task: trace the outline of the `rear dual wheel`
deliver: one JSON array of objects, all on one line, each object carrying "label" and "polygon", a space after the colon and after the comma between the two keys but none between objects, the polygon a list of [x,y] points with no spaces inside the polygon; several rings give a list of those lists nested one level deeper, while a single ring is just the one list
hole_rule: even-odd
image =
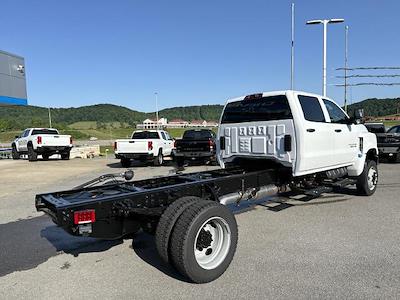
[{"label": "rear dual wheel", "polygon": [[[182,274],[194,282],[199,283],[205,283],[216,279],[222,275],[228,267],[232,260],[235,252],[238,238],[238,234],[236,221],[232,213],[225,206],[213,201],[207,201],[194,197],[184,199],[175,204],[173,208],[165,211],[165,220],[169,213],[174,221],[169,230],[170,233],[168,239],[165,234],[160,237],[160,232],[164,231],[161,227],[166,225],[161,219],[156,234],[156,244],[159,244],[157,240],[162,241],[168,241],[161,247],[157,245],[157,249],[164,261],[168,261]],[[175,210],[175,214],[170,212]]]},{"label": "rear dual wheel", "polygon": [[20,159],[20,155],[16,148],[15,144],[13,144],[12,147],[12,158],[13,160],[17,160]]}]

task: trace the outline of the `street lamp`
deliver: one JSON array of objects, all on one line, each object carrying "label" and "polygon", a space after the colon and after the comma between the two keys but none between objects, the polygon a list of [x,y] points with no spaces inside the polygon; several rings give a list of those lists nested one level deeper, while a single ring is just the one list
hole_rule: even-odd
[{"label": "street lamp", "polygon": [[325,19],[323,20],[311,20],[306,22],[307,25],[322,24],[323,24],[323,96],[326,96],[326,53],[327,33],[327,24],[334,23],[340,23],[344,22],[344,19]]}]

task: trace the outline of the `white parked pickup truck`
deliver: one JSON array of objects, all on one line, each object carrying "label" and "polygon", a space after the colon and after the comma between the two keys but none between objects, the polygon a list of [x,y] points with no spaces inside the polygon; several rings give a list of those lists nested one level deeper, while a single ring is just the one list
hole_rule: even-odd
[{"label": "white parked pickup truck", "polygon": [[72,139],[70,135],[60,135],[57,129],[49,128],[28,128],[23,131],[20,136],[16,136],[16,139],[12,143],[12,159],[19,159],[21,154],[27,154],[29,161],[36,161],[39,154],[42,155],[43,160],[47,160],[52,154],[60,154],[63,160],[68,160],[70,156],[70,151],[72,147]]},{"label": "white parked pickup truck", "polygon": [[222,114],[218,133],[217,154],[221,166],[242,164],[254,160],[259,164],[263,160],[271,164],[281,165],[288,168],[295,182],[300,179],[311,184],[315,184],[322,178],[335,179],[357,179],[357,188],[360,193],[368,195],[374,192],[377,184],[378,176],[377,164],[378,160],[378,152],[376,136],[368,131],[364,125],[359,123],[359,116],[350,117],[331,99],[318,95],[290,90],[255,94],[228,100]]},{"label": "white parked pickup truck", "polygon": [[116,140],[114,144],[115,156],[117,159],[121,159],[121,165],[124,167],[130,167],[132,158],[144,162],[150,160],[157,166],[162,165],[164,161],[164,157],[171,156],[173,153],[174,145],[174,141],[166,131],[162,130],[150,130],[146,131],[134,131],[131,139],[126,139]]}]

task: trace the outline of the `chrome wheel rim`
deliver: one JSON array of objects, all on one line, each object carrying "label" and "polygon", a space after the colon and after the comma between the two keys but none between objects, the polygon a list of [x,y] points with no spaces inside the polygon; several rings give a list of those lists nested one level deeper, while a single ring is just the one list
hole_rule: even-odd
[{"label": "chrome wheel rim", "polygon": [[378,174],[376,169],[372,167],[371,167],[368,172],[367,179],[368,187],[370,190],[374,190],[377,184],[378,178]]},{"label": "chrome wheel rim", "polygon": [[229,251],[231,243],[231,231],[226,221],[219,217],[212,217],[203,223],[196,235],[194,246],[194,252],[196,261],[201,268],[209,270],[217,268],[225,259]]}]

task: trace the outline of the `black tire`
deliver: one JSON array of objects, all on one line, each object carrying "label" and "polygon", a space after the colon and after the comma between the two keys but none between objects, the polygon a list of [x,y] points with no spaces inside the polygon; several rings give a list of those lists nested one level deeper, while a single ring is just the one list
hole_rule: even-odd
[{"label": "black tire", "polygon": [[178,167],[182,167],[183,166],[185,161],[184,158],[185,157],[175,157],[175,160]]},{"label": "black tire", "polygon": [[400,161],[400,157],[399,153],[394,153],[392,157],[389,157],[389,162],[394,163],[396,163]]},{"label": "black tire", "polygon": [[[237,223],[231,211],[223,205],[213,201],[201,201],[190,206],[185,210],[179,218],[174,227],[171,238],[170,255],[172,259],[174,267],[182,274],[195,283],[204,283],[212,281],[216,279],[222,275],[228,267],[232,260],[236,249],[238,237]],[[219,251],[210,257],[213,262],[204,264],[205,262],[201,263],[196,259],[196,255],[200,252],[203,258],[212,254],[209,250],[215,246]],[[224,228],[225,233],[218,233],[219,239],[214,237],[216,241],[222,240],[222,246],[214,245],[213,247],[213,236],[209,229],[215,232],[220,228]],[[213,260],[219,259],[218,263]],[[208,225],[209,230],[205,230]],[[203,237],[198,236],[203,233]],[[197,250],[195,255],[195,245]],[[218,225],[220,221],[222,225]]]},{"label": "black tire", "polygon": [[69,160],[70,158],[70,152],[69,151],[67,152],[61,153],[61,159],[64,160]]},{"label": "black tire", "polygon": [[186,209],[191,205],[202,200],[200,198],[193,196],[186,196],[178,199],[168,206],[163,213],[158,223],[155,235],[156,248],[162,260],[166,263],[170,263],[169,255],[169,251],[170,239],[173,228],[177,220]]},{"label": "black tire", "polygon": [[367,196],[373,195],[376,190],[377,185],[378,181],[378,173],[377,164],[374,160],[369,160],[365,162],[363,172],[358,176],[356,185],[357,189],[357,193],[360,195]]},{"label": "black tire", "polygon": [[12,158],[13,160],[17,160],[20,159],[20,155],[16,148],[15,144],[13,144],[12,147]]},{"label": "black tire", "polygon": [[32,162],[35,161],[37,161],[37,154],[34,150],[32,145],[28,145],[28,160]]},{"label": "black tire", "polygon": [[42,159],[46,161],[49,159],[50,155],[45,153],[42,154]]},{"label": "black tire", "polygon": [[164,160],[162,152],[162,150],[160,149],[157,156],[155,157],[154,161],[154,165],[157,166],[161,166],[163,164]]},{"label": "black tire", "polygon": [[127,168],[129,168],[131,165],[131,160],[127,158],[123,158],[122,157],[121,162],[122,167]]}]

